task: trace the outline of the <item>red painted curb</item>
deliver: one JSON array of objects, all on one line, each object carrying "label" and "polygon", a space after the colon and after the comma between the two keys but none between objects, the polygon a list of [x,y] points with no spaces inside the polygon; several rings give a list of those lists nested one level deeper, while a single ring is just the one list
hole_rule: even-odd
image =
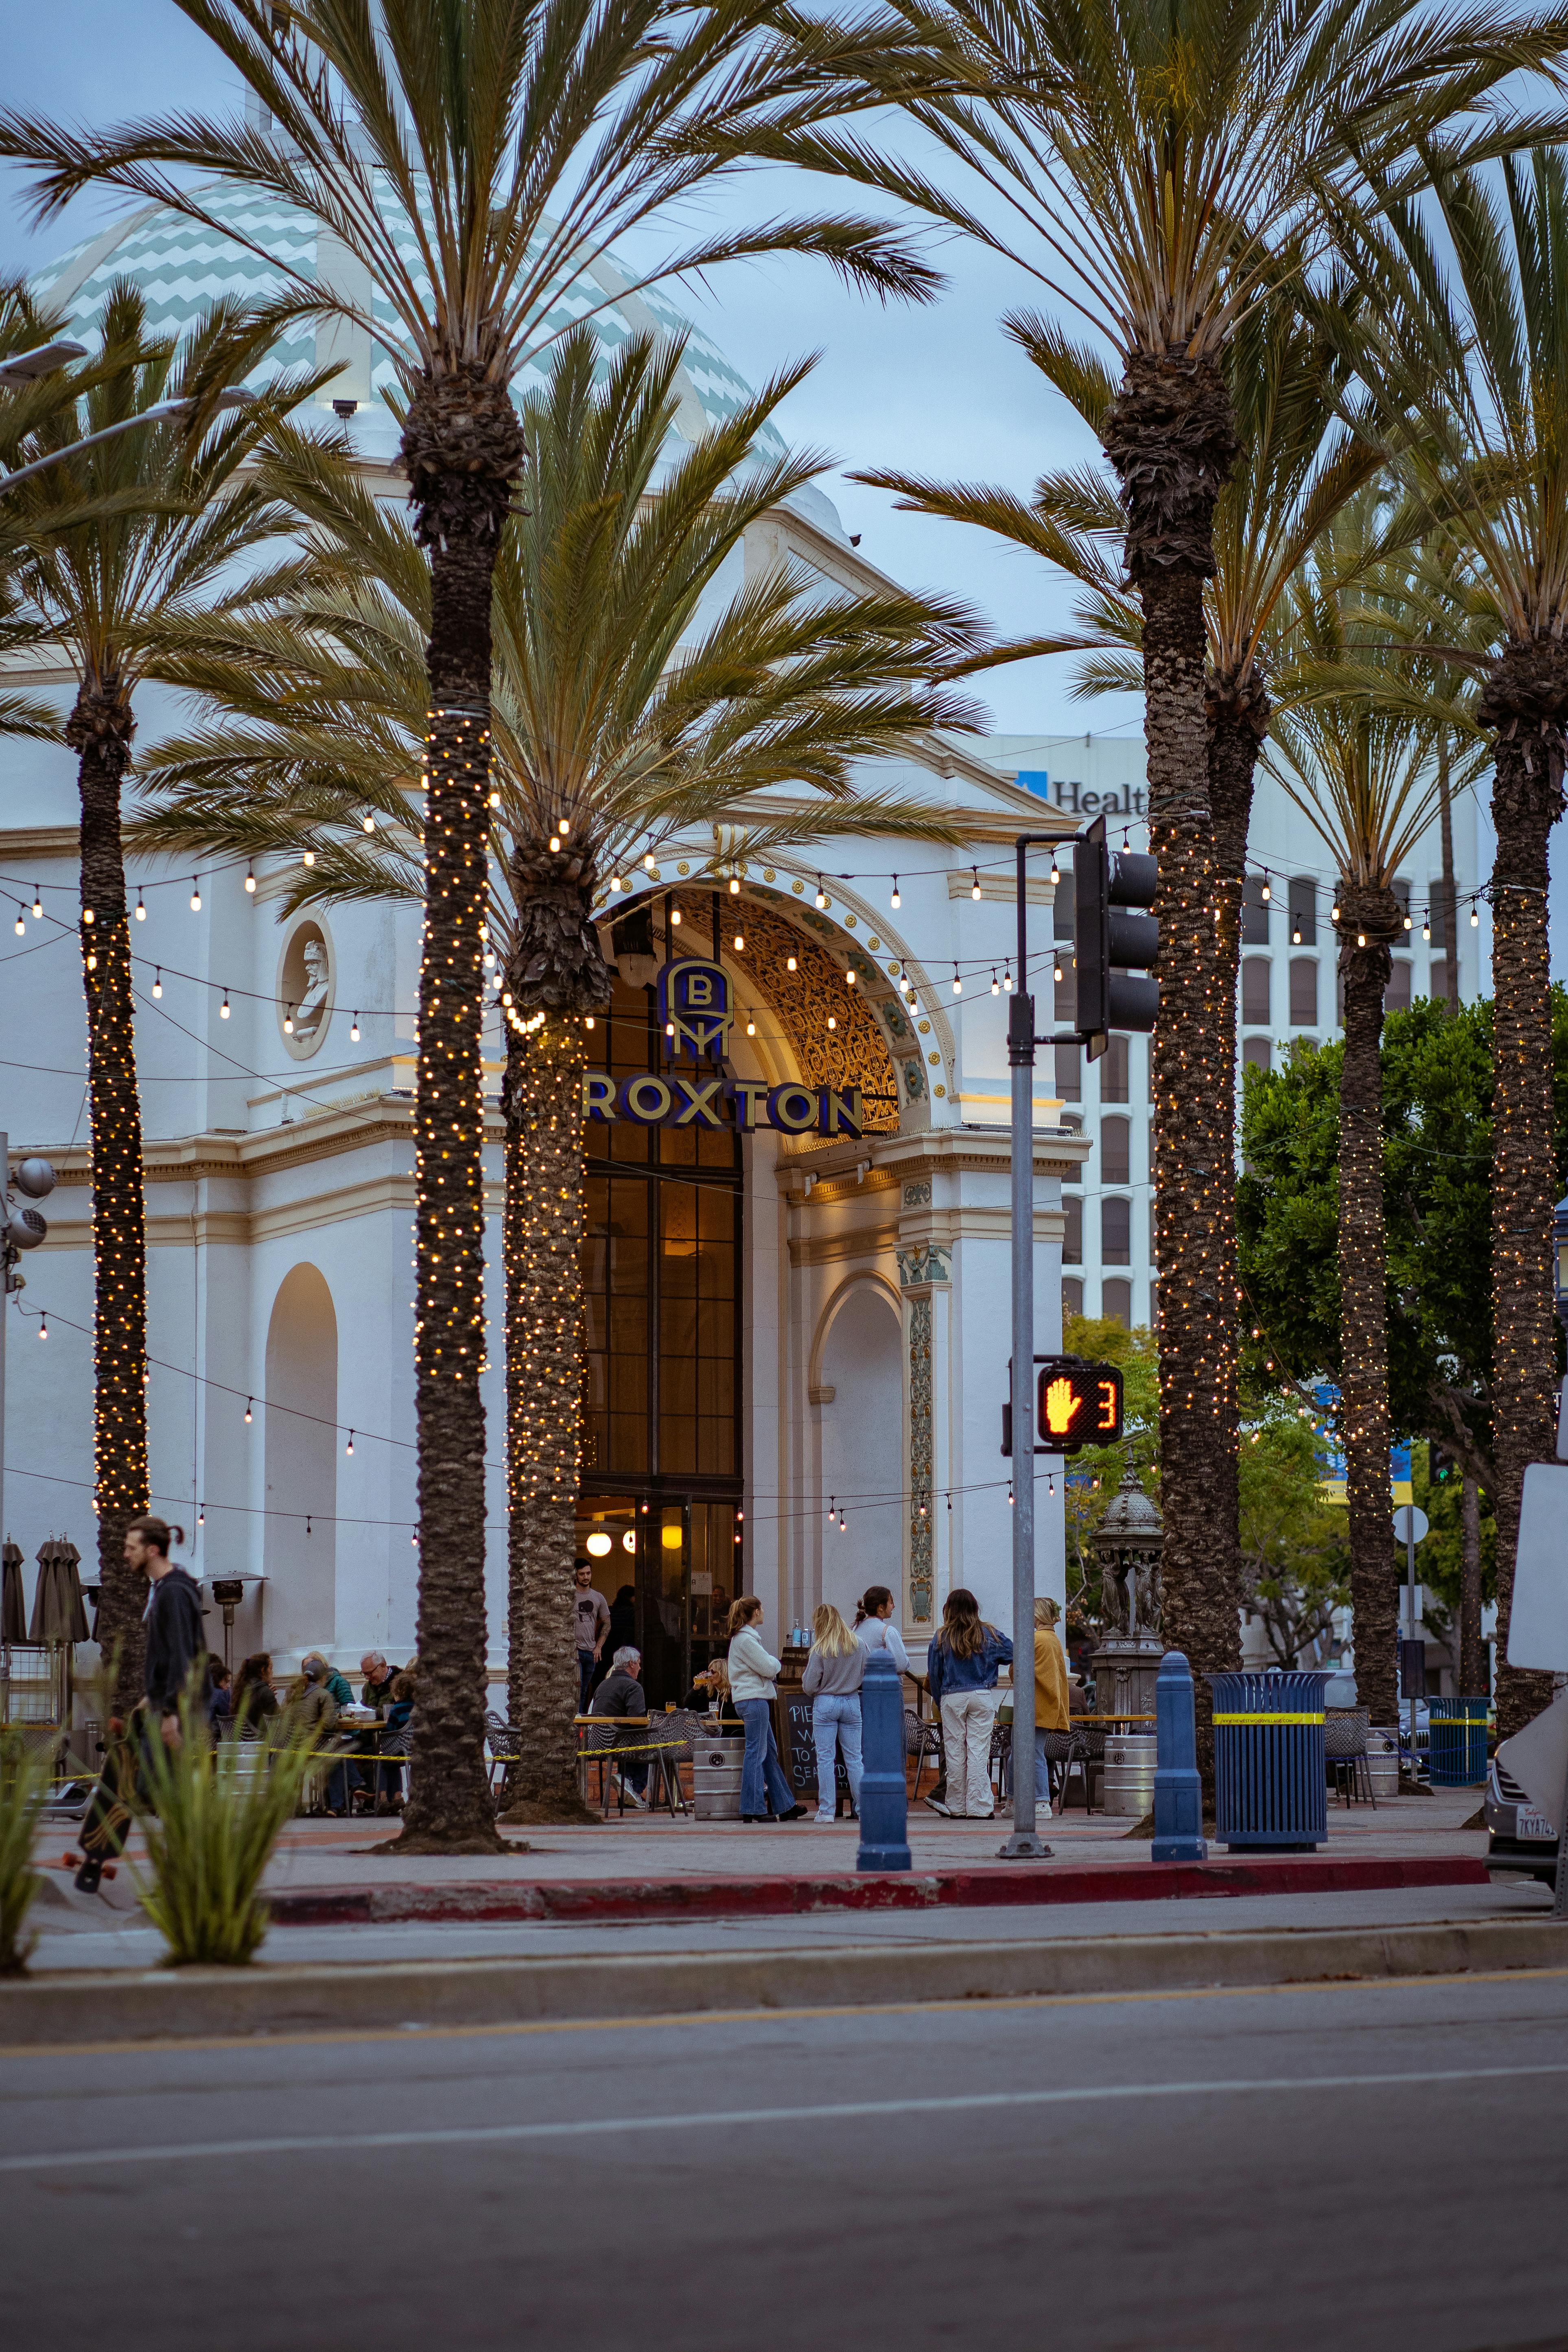
[{"label": "red painted curb", "polygon": [[1252,1895],[1366,1891],[1487,1884],[1487,1870],[1480,1857],[1446,1856],[1394,1858],[1233,1858],[1192,1864],[1071,1864],[1042,1870],[999,1863],[934,1874],[557,1881],[481,1880],[430,1885],[331,1885],[278,1893],[268,1898],[275,1925],[310,1926],[420,1922],[706,1918],[991,1906],[1006,1907]]}]

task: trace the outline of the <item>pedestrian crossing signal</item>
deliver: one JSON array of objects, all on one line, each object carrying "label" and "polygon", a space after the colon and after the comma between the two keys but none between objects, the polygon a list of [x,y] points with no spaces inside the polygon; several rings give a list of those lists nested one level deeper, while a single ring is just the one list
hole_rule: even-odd
[{"label": "pedestrian crossing signal", "polygon": [[1047,1451],[1071,1454],[1085,1446],[1114,1444],[1121,1438],[1123,1398],[1121,1373],[1113,1366],[1065,1356],[1037,1360],[1037,1419],[1038,1441]]}]

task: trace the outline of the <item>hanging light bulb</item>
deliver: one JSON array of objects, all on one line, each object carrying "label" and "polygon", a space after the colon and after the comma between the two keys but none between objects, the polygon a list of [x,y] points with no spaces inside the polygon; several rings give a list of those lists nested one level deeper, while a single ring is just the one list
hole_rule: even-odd
[{"label": "hanging light bulb", "polygon": [[290,1004],[286,1007],[285,1016],[282,1024],[283,1031],[286,1035],[293,1034],[292,1008]]},{"label": "hanging light bulb", "polygon": [[852,988],[857,984],[855,972],[851,970],[847,970],[845,973],[845,981],[847,987]]},{"label": "hanging light bulb", "polygon": [[595,1018],[592,1015],[586,1015],[584,1026],[587,1030],[592,1031],[595,1026]]},{"label": "hanging light bulb", "polygon": [[977,866],[972,866],[972,884],[971,896],[972,901],[980,901],[982,894]]},{"label": "hanging light bulb", "polygon": [[47,1320],[47,1311],[41,1311],[39,1328],[37,1335],[40,1340],[47,1340],[48,1334]]},{"label": "hanging light bulb", "polygon": [[1053,887],[1060,884],[1060,874],[1057,857],[1053,850],[1049,878]]},{"label": "hanging light bulb", "polygon": [[197,1518],[197,1527],[205,1526],[205,1503],[199,1504]]},{"label": "hanging light bulb", "polygon": [[1478,904],[1472,903],[1469,920],[1471,928],[1479,928],[1479,919]]},{"label": "hanging light bulb", "polygon": [[353,1457],[354,1451],[354,1433],[352,1428],[349,1433],[345,1452],[346,1456]]},{"label": "hanging light bulb", "polygon": [[41,919],[44,912],[37,886],[35,886],[35,893],[31,910],[35,919]]},{"label": "hanging light bulb", "polygon": [[795,972],[797,969],[796,958],[792,954],[786,960],[786,970],[790,972]]},{"label": "hanging light bulb", "polygon": [[26,923],[24,914],[19,905],[14,926],[16,936],[22,937],[26,935]]},{"label": "hanging light bulb", "polygon": [[901,907],[901,898],[899,887],[899,879],[896,874],[892,877],[892,887],[890,900],[890,908],[897,911]]},{"label": "hanging light bulb", "polygon": [[1262,881],[1260,896],[1263,903],[1268,905],[1271,900],[1271,885],[1266,874]]},{"label": "hanging light bulb", "polygon": [[1302,935],[1299,927],[1292,929],[1291,937],[1292,944],[1300,945],[1302,941]]},{"label": "hanging light bulb", "polygon": [[360,1041],[361,1035],[359,1015],[356,1010],[353,1015],[350,1034],[351,1042],[356,1043]]},{"label": "hanging light bulb", "polygon": [[736,952],[744,951],[745,942],[743,934],[738,931],[733,936],[733,946]]},{"label": "hanging light bulb", "polygon": [[489,795],[489,804],[491,809],[498,809],[500,805],[501,795],[499,790],[492,790]]},{"label": "hanging light bulb", "polygon": [[139,886],[138,898],[134,912],[134,918],[139,921],[143,921],[147,919],[142,889]]},{"label": "hanging light bulb", "polygon": [[1331,905],[1331,921],[1337,924],[1340,917],[1340,906],[1337,900]]},{"label": "hanging light bulb", "polygon": [[247,1398],[244,1418],[245,1423],[249,1425],[253,1420],[253,1398]]},{"label": "hanging light bulb", "polygon": [[626,887],[622,877],[617,873],[612,876],[610,883],[610,889],[613,894],[621,892]]},{"label": "hanging light bulb", "polygon": [[152,994],[154,999],[161,999],[163,992],[161,975],[161,967],[155,967],[155,976]]},{"label": "hanging light bulb", "polygon": [[1367,941],[1364,932],[1358,931],[1357,938],[1357,948],[1365,948]]},{"label": "hanging light bulb", "polygon": [[202,905],[198,877],[194,876],[190,901],[190,908],[193,912],[199,912]]},{"label": "hanging light bulb", "polygon": [[1005,962],[1003,980],[1003,987],[1004,992],[1011,992],[1013,988],[1013,980],[1010,971],[1010,962]]},{"label": "hanging light bulb", "polygon": [[670,920],[672,927],[679,927],[682,920],[682,913],[679,907],[671,908]]},{"label": "hanging light bulb", "polygon": [[666,1024],[665,1033],[666,1036],[673,1038],[675,1032],[673,1021]]},{"label": "hanging light bulb", "polygon": [[1053,958],[1053,978],[1056,982],[1060,983],[1064,977],[1063,966],[1058,953]]},{"label": "hanging light bulb", "polygon": [[994,998],[1000,994],[1000,982],[993,969],[991,986],[991,993]]},{"label": "hanging light bulb", "polygon": [[256,878],[252,868],[247,867],[247,871],[244,883],[245,891],[248,894],[254,894],[257,887]]},{"label": "hanging light bulb", "polygon": [[746,1026],[746,1035],[754,1036],[756,1033],[756,1027],[754,1018],[748,1016]]},{"label": "hanging light bulb", "polygon": [[553,835],[550,837],[549,847],[552,853],[558,853],[561,848],[561,840],[559,835]]},{"label": "hanging light bulb", "polygon": [[1429,912],[1424,916],[1422,933],[1423,941],[1430,943],[1432,934]]},{"label": "hanging light bulb", "polygon": [[952,992],[955,997],[963,993],[963,983],[956,961],[953,970],[953,977],[952,984]]},{"label": "hanging light bulb", "polygon": [[90,908],[84,908],[82,913],[82,921],[85,926],[90,926],[95,920],[94,910]]},{"label": "hanging light bulb", "polygon": [[829,1031],[836,1031],[837,1024],[836,1015],[828,1014],[826,1025]]},{"label": "hanging light bulb", "polygon": [[814,902],[818,910],[825,908],[827,904],[827,898],[824,887],[821,874],[817,877],[817,886]]},{"label": "hanging light bulb", "polygon": [[836,1497],[831,1497],[827,1509],[827,1517],[830,1523],[834,1520],[836,1514]]},{"label": "hanging light bulb", "polygon": [[227,991],[226,987],[219,1011],[220,1018],[227,1020],[230,1016],[230,1007]]},{"label": "hanging light bulb", "polygon": [[563,816],[557,819],[556,831],[561,837],[564,838],[570,832],[570,819]]},{"label": "hanging light bulb", "polygon": [[729,890],[731,895],[739,896],[741,887],[739,877],[735,876],[731,876],[729,882]]},{"label": "hanging light bulb", "polygon": [[1413,929],[1413,919],[1407,910],[1404,916],[1404,929],[1407,933]]},{"label": "hanging light bulb", "polygon": [[655,870],[656,861],[654,854],[651,849],[644,855],[642,863],[646,870],[651,873]]}]

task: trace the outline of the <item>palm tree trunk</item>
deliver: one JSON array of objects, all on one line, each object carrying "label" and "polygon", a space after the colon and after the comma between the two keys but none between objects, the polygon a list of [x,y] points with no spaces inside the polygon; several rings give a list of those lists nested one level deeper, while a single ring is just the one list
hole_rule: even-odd
[{"label": "palm tree trunk", "polygon": [[[1251,670],[1241,686],[1210,680],[1208,690],[1208,774],[1215,849],[1220,963],[1218,1055],[1231,1080],[1220,1088],[1215,1103],[1224,1132],[1223,1164],[1235,1169],[1237,1091],[1241,1079],[1237,1063],[1237,1000],[1247,853],[1257,760],[1267,731],[1270,705],[1260,678]],[[1230,1436],[1226,1460],[1221,1525],[1239,1527],[1239,1347],[1234,1328],[1228,1353],[1229,1375],[1225,1402]],[[1239,1301],[1239,1276],[1233,1215],[1229,1223],[1229,1259],[1221,1298]],[[1253,1598],[1237,1543],[1237,1582],[1238,1606],[1251,1605]]]},{"label": "palm tree trunk", "polygon": [[416,1360],[419,1590],[417,1631],[419,1682],[409,1801],[397,1847],[418,1852],[492,1852],[500,1848],[486,1778],[485,1417],[479,1381],[485,1359],[482,1041],[484,975],[481,928],[487,922],[492,577],[510,485],[521,467],[521,437],[506,388],[457,374],[420,383],[412,401],[402,445],[418,537],[432,553],[432,622],[426,658],[429,695],[425,781],[426,921],[420,986],[420,1057],[416,1102]]},{"label": "palm tree trunk", "polygon": [[1118,475],[1127,520],[1126,562],[1141,597],[1151,845],[1159,866],[1161,1014],[1152,1042],[1156,1251],[1159,1273],[1160,1418],[1165,1638],[1191,1659],[1198,1698],[1199,1765],[1212,1784],[1212,1711],[1205,1674],[1239,1664],[1238,1559],[1235,1474],[1235,1243],[1232,1153],[1234,1059],[1226,1060],[1227,989],[1208,768],[1203,581],[1214,572],[1213,506],[1237,451],[1230,397],[1218,366],[1180,355],[1133,354],[1106,420],[1105,450]]},{"label": "palm tree trunk", "polygon": [[1522,1481],[1527,1465],[1554,1456],[1557,1400],[1552,1213],[1556,1194],[1547,911],[1548,836],[1564,804],[1557,724],[1541,717],[1529,647],[1510,646],[1496,665],[1479,709],[1483,723],[1498,726],[1492,808],[1497,841],[1492,886],[1494,1013],[1492,1240],[1494,1357],[1491,1388],[1494,1428],[1499,1727],[1503,1738],[1516,1733],[1552,1697],[1550,1678],[1509,1666],[1507,1647]]},{"label": "palm tree trunk", "polygon": [[1463,1478],[1461,1503],[1462,1558],[1459,1632],[1459,1689],[1462,1696],[1479,1696],[1488,1689],[1481,1627],[1482,1597],[1479,1528],[1479,1490],[1474,1478]]},{"label": "palm tree trunk", "polygon": [[122,1716],[142,1696],[145,1580],[123,1560],[126,1532],[132,1520],[150,1508],[146,1402],[146,1255],[142,1129],[136,1072],[130,936],[121,830],[121,786],[134,727],[128,698],[112,688],[94,691],[82,688],[66,730],[66,741],[79,752],[83,961],[87,1005],[93,1200],[95,1414],[95,1468],[100,1580],[99,1637],[106,1654],[117,1660],[114,1706]]},{"label": "palm tree trunk", "polygon": [[1437,780],[1440,822],[1441,867],[1438,899],[1445,946],[1442,966],[1444,997],[1452,1011],[1459,1005],[1457,892],[1454,863],[1451,802],[1449,784],[1449,748],[1446,733],[1439,740],[1437,758]]},{"label": "palm tree trunk", "polygon": [[1393,965],[1388,942],[1402,928],[1401,911],[1392,893],[1345,887],[1342,894],[1339,966],[1343,986],[1344,1045],[1340,1093],[1339,1209],[1342,1440],[1346,1457],[1355,1668],[1358,1696],[1376,1726],[1397,1720],[1396,1663],[1398,1586],[1392,1536],[1383,1154],[1381,1043],[1384,996]]},{"label": "palm tree trunk", "polygon": [[571,1015],[550,1020],[528,1035],[514,1028],[509,1042],[506,1080],[507,1160],[505,1232],[509,1511],[509,1667],[510,1722],[521,1732],[522,1758],[508,1770],[508,1820],[522,1822],[592,1819],[576,1786],[574,1717],[579,1696],[574,1640],[575,1509],[582,1462],[582,1372],[584,1344],[582,1087],[584,1061],[582,1024]]}]

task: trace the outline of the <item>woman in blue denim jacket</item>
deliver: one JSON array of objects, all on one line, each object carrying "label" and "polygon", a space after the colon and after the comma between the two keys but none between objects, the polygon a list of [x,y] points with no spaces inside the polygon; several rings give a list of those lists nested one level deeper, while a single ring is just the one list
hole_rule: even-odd
[{"label": "woman in blue denim jacket", "polygon": [[960,1587],[950,1592],[944,1603],[942,1626],[928,1652],[929,1687],[940,1712],[945,1760],[946,1801],[927,1798],[931,1810],[955,1818],[989,1818],[995,1809],[988,1768],[999,1668],[1013,1660],[1012,1641],[981,1618],[978,1601],[971,1591]]}]

